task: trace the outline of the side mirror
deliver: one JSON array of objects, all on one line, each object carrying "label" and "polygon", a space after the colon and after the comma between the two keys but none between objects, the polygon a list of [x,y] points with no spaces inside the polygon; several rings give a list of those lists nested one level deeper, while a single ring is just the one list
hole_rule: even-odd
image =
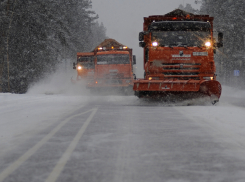
[{"label": "side mirror", "polygon": [[223,33],[219,32],[218,35],[218,42],[217,47],[223,47]]},{"label": "side mirror", "polygon": [[136,55],[133,55],[133,65],[137,64],[136,63]]},{"label": "side mirror", "polygon": [[76,65],[74,61],[73,64],[73,69],[76,69]]},{"label": "side mirror", "polygon": [[139,41],[144,41],[144,37],[145,33],[144,32],[140,32],[139,35]]},{"label": "side mirror", "polygon": [[217,43],[215,38],[213,38],[213,46],[214,44],[213,49],[213,53],[216,54],[216,51]]},{"label": "side mirror", "polygon": [[219,42],[223,42],[223,33],[219,32],[218,35],[218,40]]},{"label": "side mirror", "polygon": [[139,42],[139,47],[145,47],[146,45],[146,43],[144,42]]}]

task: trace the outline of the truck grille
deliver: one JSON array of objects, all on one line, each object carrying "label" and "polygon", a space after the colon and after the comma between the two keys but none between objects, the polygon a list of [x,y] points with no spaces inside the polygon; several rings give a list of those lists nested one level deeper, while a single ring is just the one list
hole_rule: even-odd
[{"label": "truck grille", "polygon": [[162,74],[166,75],[176,75],[180,76],[185,75],[197,75],[200,73],[198,72],[183,72],[185,73],[181,72],[169,72],[165,73]]},{"label": "truck grille", "polygon": [[166,69],[179,69],[177,70],[182,69],[200,69],[201,64],[199,63],[164,63],[162,64],[163,66],[164,71]]},{"label": "truck grille", "polygon": [[107,82],[105,83],[110,84],[122,84],[122,80],[110,79],[105,81]]},{"label": "truck grille", "polygon": [[162,73],[167,76],[173,76],[177,77],[182,76],[192,76],[196,75],[196,76],[201,72],[199,72],[201,65],[200,63],[163,63],[162,65],[163,71]]},{"label": "truck grille", "polygon": [[119,78],[123,78],[124,77],[124,73],[109,73],[111,74],[106,74],[105,77],[107,79]]},{"label": "truck grille", "polygon": [[187,68],[174,68],[168,67],[170,68],[162,68],[165,70],[197,70],[201,69],[196,67],[195,69],[195,67]]}]

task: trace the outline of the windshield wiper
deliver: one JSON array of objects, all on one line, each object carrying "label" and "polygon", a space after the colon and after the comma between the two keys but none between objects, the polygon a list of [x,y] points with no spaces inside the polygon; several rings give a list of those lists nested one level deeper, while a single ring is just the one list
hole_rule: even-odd
[{"label": "windshield wiper", "polygon": [[202,49],[202,47],[198,45],[196,46],[201,49]]},{"label": "windshield wiper", "polygon": [[179,46],[176,44],[169,44],[169,47],[173,49],[173,46]]},{"label": "windshield wiper", "polygon": [[186,44],[181,44],[177,46],[179,47],[183,47],[187,49],[188,49],[189,46]]},{"label": "windshield wiper", "polygon": [[197,47],[201,49],[203,48],[199,45],[189,45],[186,47]]}]

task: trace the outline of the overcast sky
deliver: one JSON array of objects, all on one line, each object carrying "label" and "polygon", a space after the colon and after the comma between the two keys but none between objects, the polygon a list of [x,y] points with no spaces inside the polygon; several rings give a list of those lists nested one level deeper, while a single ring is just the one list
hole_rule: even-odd
[{"label": "overcast sky", "polygon": [[147,17],[151,15],[162,15],[174,10],[178,8],[180,4],[184,5],[188,3],[192,5],[197,10],[201,5],[194,4],[195,0],[92,0],[92,8],[99,16],[99,22],[103,23],[107,30],[107,36],[114,39],[123,44],[133,49],[133,54],[135,54],[137,58],[137,77],[143,77],[143,49],[138,46],[139,43],[138,38],[138,33],[143,30],[143,17]]}]

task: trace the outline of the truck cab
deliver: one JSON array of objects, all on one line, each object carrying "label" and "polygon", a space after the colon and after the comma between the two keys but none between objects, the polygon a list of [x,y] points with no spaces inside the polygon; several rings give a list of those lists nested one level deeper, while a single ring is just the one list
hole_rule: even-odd
[{"label": "truck cab", "polygon": [[143,47],[144,59],[144,69],[145,73],[143,79],[139,79],[134,82],[134,87],[135,95],[140,98],[144,97],[173,98],[176,100],[199,98],[210,98],[212,103],[218,102],[221,94],[221,85],[216,79],[214,58],[214,54],[217,48],[223,46],[222,38],[223,37],[222,33],[219,33],[219,39],[217,44],[213,37],[213,18],[208,15],[196,15],[177,9],[165,15],[155,15],[144,18],[143,31],[139,33],[139,46]]},{"label": "truck cab", "polygon": [[133,69],[133,65],[136,63],[135,56],[132,55],[132,50],[126,46],[119,43],[113,39],[107,39],[103,42],[94,50],[95,54],[95,69],[94,80],[92,80],[87,84],[87,88],[92,90],[97,89],[103,89],[107,90],[116,89],[122,89],[132,91],[134,76]]},{"label": "truck cab", "polygon": [[77,70],[77,80],[84,79],[92,79],[94,75],[94,70],[95,66],[94,61],[94,52],[86,52],[82,53],[77,53],[77,63],[73,65],[73,68]]},{"label": "truck cab", "polygon": [[192,79],[196,80],[205,79],[215,79],[215,69],[213,57],[213,46],[212,31],[210,22],[194,21],[159,21],[157,22],[152,22],[148,28],[147,43],[145,51],[145,59],[146,79],[172,79],[176,78],[182,80],[187,80]]}]

